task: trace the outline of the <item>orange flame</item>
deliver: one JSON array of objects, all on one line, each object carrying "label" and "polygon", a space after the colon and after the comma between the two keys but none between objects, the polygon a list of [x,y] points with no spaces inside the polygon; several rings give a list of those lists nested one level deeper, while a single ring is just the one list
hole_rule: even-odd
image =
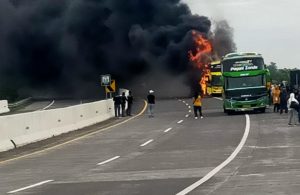
[{"label": "orange flame", "polygon": [[193,38],[196,46],[196,51],[195,55],[191,50],[187,53],[189,53],[189,59],[196,64],[197,67],[201,69],[205,68],[204,65],[207,64],[208,58],[209,60],[212,52],[212,45],[209,41],[209,40],[203,37],[203,35],[196,31],[192,31]]},{"label": "orange flame", "polygon": [[188,52],[190,61],[191,61],[195,64],[196,68],[200,69],[202,71],[202,75],[199,81],[199,83],[201,86],[203,93],[203,95],[206,95],[206,85],[207,79],[209,76],[210,72],[208,64],[212,61],[211,58],[213,48],[211,43],[208,39],[204,38],[202,34],[196,31],[192,31],[192,33],[194,41],[196,47],[196,51],[195,55],[191,50]]}]

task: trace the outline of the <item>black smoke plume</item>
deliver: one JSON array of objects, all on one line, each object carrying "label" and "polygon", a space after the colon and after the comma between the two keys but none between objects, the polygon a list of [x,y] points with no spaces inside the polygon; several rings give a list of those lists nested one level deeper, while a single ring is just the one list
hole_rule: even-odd
[{"label": "black smoke plume", "polygon": [[[193,41],[190,30],[196,30],[207,36],[211,34],[211,22],[206,16],[192,15],[188,6],[177,0],[0,0],[0,92],[16,91],[17,95],[51,96],[64,97],[88,97],[97,96],[104,91],[100,84],[100,74],[111,74],[117,82],[117,86],[132,89],[137,94],[142,94],[150,89],[158,91],[162,96],[187,95],[188,91],[188,72],[192,70],[188,58],[188,52],[193,46]],[[215,40],[215,44],[227,44],[220,47],[217,52],[225,53],[227,45],[231,47],[233,43],[232,38],[227,32],[230,28],[225,25],[217,29],[216,34],[219,38]]]}]

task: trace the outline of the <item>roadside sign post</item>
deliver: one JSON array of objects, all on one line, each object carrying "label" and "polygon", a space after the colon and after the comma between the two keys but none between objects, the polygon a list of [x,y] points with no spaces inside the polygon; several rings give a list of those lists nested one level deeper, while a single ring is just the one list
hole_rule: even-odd
[{"label": "roadside sign post", "polygon": [[[104,86],[106,88],[108,86],[110,86],[111,82],[111,75],[107,74],[105,75],[101,75],[101,86]],[[105,89],[106,93],[105,91],[106,97],[107,100],[107,92]]]},{"label": "roadside sign post", "polygon": [[111,80],[111,81],[110,85],[106,86],[105,89],[106,93],[109,93],[111,98],[112,96],[112,92],[113,94],[116,90],[116,84],[115,80]]}]

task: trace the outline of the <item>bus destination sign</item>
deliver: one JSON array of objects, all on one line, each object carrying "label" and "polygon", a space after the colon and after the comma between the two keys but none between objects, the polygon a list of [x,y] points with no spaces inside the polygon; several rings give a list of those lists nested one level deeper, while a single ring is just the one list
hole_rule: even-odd
[{"label": "bus destination sign", "polygon": [[259,68],[259,66],[255,65],[251,59],[247,60],[239,61],[235,61],[230,68],[230,72],[244,71],[253,70],[258,70]]}]

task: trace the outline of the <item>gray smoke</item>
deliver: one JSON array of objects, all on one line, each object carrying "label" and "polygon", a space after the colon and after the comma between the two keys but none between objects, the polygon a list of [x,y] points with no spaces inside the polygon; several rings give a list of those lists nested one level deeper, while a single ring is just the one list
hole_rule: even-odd
[{"label": "gray smoke", "polygon": [[216,22],[216,23],[214,31],[213,42],[213,46],[215,54],[217,57],[219,59],[228,53],[236,51],[236,46],[233,39],[233,30],[225,20],[224,20]]},{"label": "gray smoke", "polygon": [[[96,96],[103,92],[100,82],[100,74],[111,74],[117,82],[118,87],[133,88],[136,94],[145,92],[150,88],[169,87],[167,83],[181,83],[180,88],[174,88],[175,94],[186,93],[189,83],[188,73],[191,69],[187,54],[190,49],[194,47],[191,30],[196,30],[209,37],[211,33],[211,22],[206,16],[192,15],[187,5],[180,3],[181,0],[34,0],[0,0],[0,91],[17,90],[18,95],[24,95],[72,97],[87,97]],[[232,30],[228,25],[220,25],[215,34],[214,44],[217,52],[223,53],[232,50],[233,42],[231,34]],[[168,90],[168,95],[172,95],[172,90]]]}]

